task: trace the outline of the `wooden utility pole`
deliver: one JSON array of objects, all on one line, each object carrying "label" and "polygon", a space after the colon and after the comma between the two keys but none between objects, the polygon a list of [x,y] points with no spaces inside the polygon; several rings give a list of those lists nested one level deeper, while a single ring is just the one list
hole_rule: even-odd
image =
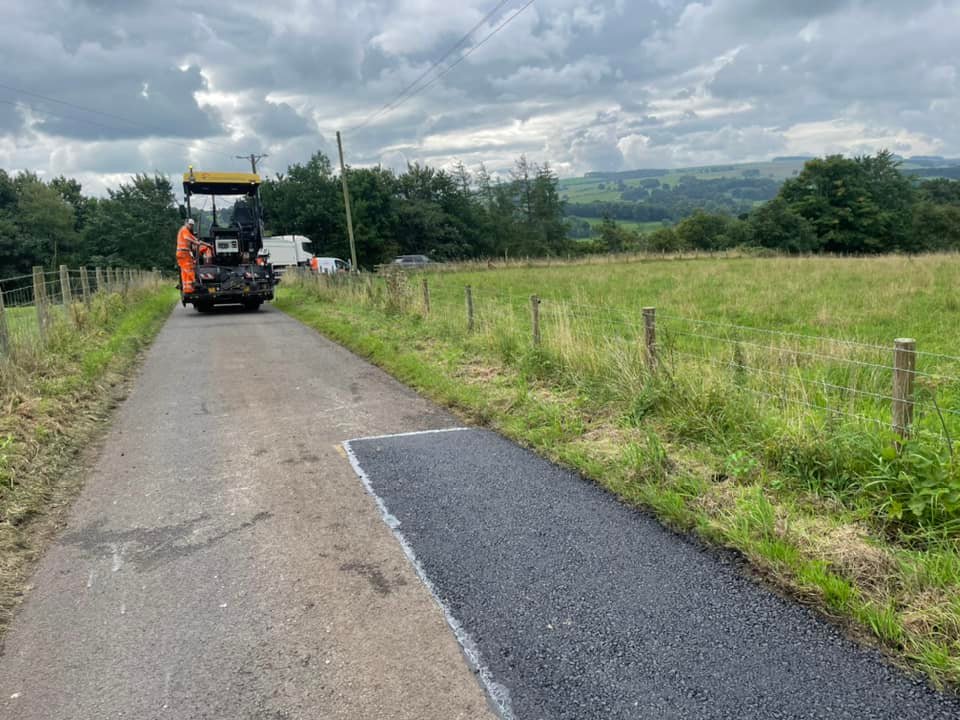
[{"label": "wooden utility pole", "polygon": [[251,153],[249,156],[240,155],[236,156],[235,155],[236,159],[241,159],[245,160],[249,159],[251,166],[251,170],[253,174],[257,174],[257,166],[258,162],[264,158],[269,157],[269,154],[259,154],[259,155]]},{"label": "wooden utility pole", "polygon": [[347,179],[342,144],[341,135],[339,131],[336,132],[341,172],[342,189],[344,198],[347,225],[351,256],[351,271],[354,272],[358,271],[352,216],[350,197]]}]

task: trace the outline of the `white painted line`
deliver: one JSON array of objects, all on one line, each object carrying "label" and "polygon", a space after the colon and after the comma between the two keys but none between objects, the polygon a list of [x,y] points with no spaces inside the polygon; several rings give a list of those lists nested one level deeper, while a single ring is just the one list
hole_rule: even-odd
[{"label": "white painted line", "polygon": [[418,436],[423,435],[436,434],[466,431],[472,429],[467,427],[451,427],[453,428],[436,429],[383,435],[366,437],[354,438],[346,441],[342,444],[346,447],[351,443],[365,441],[369,441]]},{"label": "white painted line", "polygon": [[[375,492],[368,476],[362,468],[356,455],[351,448],[351,443],[358,440],[353,440],[342,443],[352,467],[362,482],[368,494],[375,500],[384,521],[392,531],[417,575],[441,610],[448,625],[454,633],[471,668],[479,677],[490,699],[502,720],[516,720],[510,701],[509,690],[495,681],[491,671],[483,662],[480,649],[448,607],[440,598],[414,551],[400,530],[400,521],[391,514],[385,503]],[[461,431],[470,428],[453,428],[445,430],[438,430],[358,439],[371,440],[413,436],[425,434]]]}]

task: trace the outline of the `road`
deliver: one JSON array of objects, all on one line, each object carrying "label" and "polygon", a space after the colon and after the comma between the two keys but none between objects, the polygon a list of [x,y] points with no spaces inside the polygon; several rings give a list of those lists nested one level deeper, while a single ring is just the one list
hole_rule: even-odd
[{"label": "road", "polygon": [[151,349],[133,390],[122,406],[60,539],[46,554],[32,580],[32,590],[9,630],[0,662],[0,718],[24,720],[188,719],[235,720],[342,718],[492,718],[489,703],[435,602],[417,577],[345,457],[340,442],[353,437],[450,426],[455,420],[374,368],[277,311],[202,315],[177,307]]}]

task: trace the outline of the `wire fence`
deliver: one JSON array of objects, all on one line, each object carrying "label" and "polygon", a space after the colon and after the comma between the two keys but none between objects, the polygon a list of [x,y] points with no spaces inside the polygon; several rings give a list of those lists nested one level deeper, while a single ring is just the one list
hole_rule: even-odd
[{"label": "wire fence", "polygon": [[162,278],[158,271],[147,271],[131,268],[70,267],[62,266],[57,270],[35,267],[33,273],[0,279],[0,360],[8,359],[22,352],[37,350],[49,342],[52,334],[65,325],[83,326],[92,303],[117,295],[121,300],[136,290],[158,282]]},{"label": "wire fence", "polygon": [[387,311],[422,315],[423,321],[455,334],[473,334],[478,340],[500,345],[500,350],[533,346],[554,357],[559,366],[600,377],[605,373],[630,374],[641,381],[658,375],[666,379],[681,377],[734,394],[773,410],[787,420],[830,427],[842,421],[897,438],[923,438],[953,449],[953,439],[960,437],[960,356],[924,351],[912,338],[891,339],[889,344],[776,330],[671,313],[667,308],[647,308],[594,304],[543,295],[522,295],[493,287],[457,287],[443,281],[431,288],[429,275],[412,276],[397,272],[378,276],[299,276],[299,281],[335,297],[376,305]]}]

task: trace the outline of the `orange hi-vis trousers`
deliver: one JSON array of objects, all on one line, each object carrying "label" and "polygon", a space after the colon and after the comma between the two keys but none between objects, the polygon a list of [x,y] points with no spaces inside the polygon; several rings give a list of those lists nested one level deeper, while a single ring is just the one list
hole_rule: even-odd
[{"label": "orange hi-vis trousers", "polygon": [[192,254],[188,251],[177,251],[176,256],[180,271],[182,289],[184,293],[192,293],[194,290],[194,286],[196,279],[196,265]]}]

